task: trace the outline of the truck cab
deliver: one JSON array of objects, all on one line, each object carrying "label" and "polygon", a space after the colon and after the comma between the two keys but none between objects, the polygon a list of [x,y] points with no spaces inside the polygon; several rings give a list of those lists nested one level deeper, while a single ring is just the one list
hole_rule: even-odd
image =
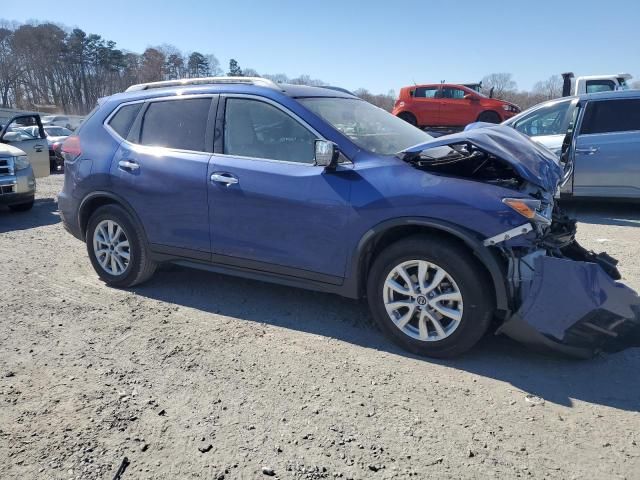
[{"label": "truck cab", "polygon": [[632,77],[629,73],[624,73],[601,75],[595,75],[574,77],[572,72],[562,74],[564,80],[563,89],[563,96],[576,95],[609,91],[624,90],[628,89],[628,82]]}]

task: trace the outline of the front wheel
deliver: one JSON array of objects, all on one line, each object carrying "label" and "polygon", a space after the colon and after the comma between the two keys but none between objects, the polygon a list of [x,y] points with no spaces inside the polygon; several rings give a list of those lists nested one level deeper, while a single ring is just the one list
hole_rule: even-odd
[{"label": "front wheel", "polygon": [[152,276],[156,268],[156,264],[150,257],[142,231],[134,222],[129,214],[121,207],[117,205],[106,205],[96,210],[90,218],[86,233],[87,250],[92,264],[101,279],[110,286],[119,287],[130,287],[143,282]]},{"label": "front wheel", "polygon": [[452,241],[443,238],[417,235],[398,242],[386,248],[374,261],[368,278],[367,291],[369,306],[375,321],[390,338],[407,350],[420,355],[445,358],[461,354],[474,346],[489,328],[494,310],[494,293],[486,274],[473,256],[465,249]]}]

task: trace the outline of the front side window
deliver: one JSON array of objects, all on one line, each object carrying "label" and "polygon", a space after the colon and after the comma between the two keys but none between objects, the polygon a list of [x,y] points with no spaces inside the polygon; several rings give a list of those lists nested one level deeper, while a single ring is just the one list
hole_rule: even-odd
[{"label": "front side window", "polygon": [[606,91],[611,91],[615,90],[616,84],[611,80],[590,80],[586,82],[586,93],[594,93]]},{"label": "front side window", "polygon": [[569,121],[571,117],[568,113],[572,103],[570,102],[559,102],[552,105],[538,109],[525,117],[514,123],[514,128],[524,134],[528,136],[559,135],[567,133]]},{"label": "front side window", "polygon": [[444,87],[443,89],[442,87],[442,93],[441,97],[447,99],[463,99],[466,92],[464,90],[457,88],[448,87]]},{"label": "front side window", "polygon": [[207,121],[211,102],[211,98],[198,98],[196,99],[186,99],[163,101],[157,101],[150,104],[143,117],[140,128],[140,144],[150,146],[164,147],[183,150],[200,151],[206,151],[205,144],[205,134],[207,126]]},{"label": "front side window", "polygon": [[615,99],[617,100],[595,101],[588,103],[584,116],[580,132],[582,134],[592,134],[631,131],[640,131],[640,99]]},{"label": "front side window", "polygon": [[360,99],[350,98],[317,97],[297,99],[299,102],[314,113],[322,118],[360,147],[372,152],[387,155],[393,155],[417,144],[427,142],[433,139],[430,135],[386,111]]},{"label": "front side window", "polygon": [[258,100],[234,98],[228,98],[226,102],[224,130],[224,154],[301,163],[313,163],[317,136],[289,115],[277,107]]},{"label": "front side window", "polygon": [[416,87],[415,91],[414,92],[414,98],[426,98],[431,99],[436,98],[438,90],[439,90],[438,87]]}]

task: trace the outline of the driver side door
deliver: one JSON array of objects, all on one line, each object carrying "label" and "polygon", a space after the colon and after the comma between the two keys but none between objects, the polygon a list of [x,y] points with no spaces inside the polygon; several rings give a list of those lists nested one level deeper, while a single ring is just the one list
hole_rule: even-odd
[{"label": "driver side door", "polygon": [[350,177],[339,170],[347,167],[340,166],[332,172],[314,164],[314,141],[322,137],[300,118],[283,106],[266,98],[250,96],[222,96],[216,124],[216,140],[208,171],[208,193],[212,258],[217,263],[340,285],[344,275],[347,252],[347,244],[344,233],[349,222]]},{"label": "driver side door", "polygon": [[[11,145],[25,152],[33,169],[36,178],[47,177],[50,173],[50,167],[48,143],[46,137],[39,115],[20,115],[12,118],[4,127],[0,133],[0,142]],[[28,130],[33,130],[34,134],[32,134],[23,127],[36,127]]]}]

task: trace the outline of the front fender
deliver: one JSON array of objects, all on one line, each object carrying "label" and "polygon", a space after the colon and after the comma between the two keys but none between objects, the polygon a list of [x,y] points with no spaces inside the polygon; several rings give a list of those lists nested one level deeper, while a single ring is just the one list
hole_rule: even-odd
[{"label": "front fender", "polygon": [[483,239],[477,233],[454,224],[442,220],[425,217],[401,217],[381,222],[370,229],[361,237],[352,256],[348,275],[345,281],[345,295],[355,298],[361,298],[366,283],[365,274],[371,251],[377,240],[381,238],[386,233],[397,227],[416,226],[442,232],[455,237],[465,243],[484,266],[490,274],[496,295],[496,305],[498,310],[505,312],[505,317],[511,310],[511,301],[507,288],[505,272],[496,254],[483,245]]}]

